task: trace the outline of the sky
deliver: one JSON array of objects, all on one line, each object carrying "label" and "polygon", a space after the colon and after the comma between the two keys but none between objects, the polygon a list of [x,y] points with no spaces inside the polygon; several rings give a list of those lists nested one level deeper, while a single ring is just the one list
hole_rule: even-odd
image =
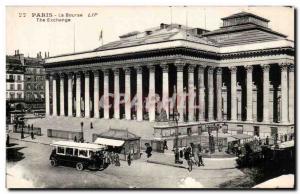
[{"label": "sky", "polygon": [[[243,11],[250,12],[270,20],[269,27],[274,30],[287,35],[289,40],[294,40],[294,9],[289,7],[278,7],[274,6],[256,7],[228,7],[174,6],[171,8],[167,6],[153,6],[143,7],[133,6],[111,7],[71,7],[67,6],[55,7],[6,7],[6,54],[13,55],[17,49],[26,56],[36,57],[36,55],[40,50],[44,57],[44,52],[49,52],[51,56],[59,55],[69,53],[92,50],[102,45],[102,41],[99,41],[100,30],[103,30],[103,44],[113,41],[118,40],[120,35],[133,31],[142,31],[148,28],[159,26],[162,23],[171,23],[171,18],[173,23],[179,23],[193,27],[205,28],[209,30],[214,30],[219,28],[222,24],[221,18]],[[72,20],[69,22],[43,22],[37,21],[37,16],[41,16],[42,12],[46,17],[40,17],[47,19],[47,15],[52,14],[54,18],[68,18],[58,16],[66,13],[73,14],[82,14],[82,17],[67,17]]]}]

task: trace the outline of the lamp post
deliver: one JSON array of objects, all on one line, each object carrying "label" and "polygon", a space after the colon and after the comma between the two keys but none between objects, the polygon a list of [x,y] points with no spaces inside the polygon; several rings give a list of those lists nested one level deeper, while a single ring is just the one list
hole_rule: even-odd
[{"label": "lamp post", "polygon": [[175,140],[175,163],[178,163],[179,161],[179,156],[178,141],[178,135],[179,131],[178,122],[180,114],[176,111],[178,110],[174,111],[174,117],[176,124]]}]

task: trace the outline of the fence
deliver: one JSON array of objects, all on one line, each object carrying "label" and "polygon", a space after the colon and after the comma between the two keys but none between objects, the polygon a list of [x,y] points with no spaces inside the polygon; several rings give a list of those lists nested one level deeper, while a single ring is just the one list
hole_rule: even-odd
[{"label": "fence", "polygon": [[[33,134],[36,135],[40,136],[42,135],[41,130],[41,128],[33,127],[33,131],[31,127],[27,128],[29,127],[24,127],[23,129],[23,133],[26,134],[31,134],[32,130],[33,132]],[[15,128],[14,127],[13,132],[17,133],[21,133],[22,132],[22,128]]]},{"label": "fence", "polygon": [[83,133],[81,132],[67,131],[51,129],[48,129],[47,132],[47,136],[50,137],[60,138],[63,139],[74,140],[76,136],[77,141],[78,140],[81,139],[83,135]]}]

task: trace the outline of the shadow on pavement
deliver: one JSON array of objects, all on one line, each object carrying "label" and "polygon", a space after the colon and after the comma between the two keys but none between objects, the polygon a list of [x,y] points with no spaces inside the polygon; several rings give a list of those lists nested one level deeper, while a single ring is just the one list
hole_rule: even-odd
[{"label": "shadow on pavement", "polygon": [[24,153],[20,152],[21,148],[22,149],[27,147],[10,147],[12,146],[6,148],[6,158],[7,162],[16,162],[24,159],[25,158]]}]

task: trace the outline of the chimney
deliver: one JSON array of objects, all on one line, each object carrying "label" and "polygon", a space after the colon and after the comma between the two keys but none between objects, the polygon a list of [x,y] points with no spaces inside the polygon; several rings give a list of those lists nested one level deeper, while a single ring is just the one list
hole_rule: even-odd
[{"label": "chimney", "polygon": [[47,52],[45,52],[45,58],[47,58]]},{"label": "chimney", "polygon": [[17,54],[17,50],[15,50],[15,57]]},{"label": "chimney", "polygon": [[160,29],[164,29],[165,28],[165,24],[163,23],[160,24]]},{"label": "chimney", "polygon": [[50,56],[49,51],[47,56],[49,59]]}]

